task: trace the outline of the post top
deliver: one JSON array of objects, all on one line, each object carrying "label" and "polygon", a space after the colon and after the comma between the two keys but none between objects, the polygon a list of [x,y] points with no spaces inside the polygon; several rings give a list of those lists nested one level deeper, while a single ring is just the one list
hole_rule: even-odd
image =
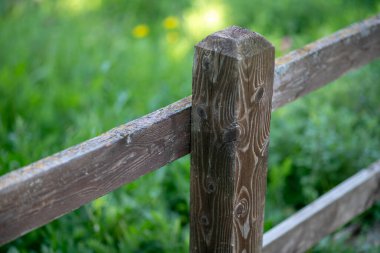
[{"label": "post top", "polygon": [[236,26],[232,26],[222,30],[214,33],[208,36],[196,45],[197,47],[217,52],[221,52],[226,55],[235,58],[239,60],[255,55],[268,48],[273,48],[273,45],[268,41],[261,35],[257,33],[252,32],[247,29]]}]

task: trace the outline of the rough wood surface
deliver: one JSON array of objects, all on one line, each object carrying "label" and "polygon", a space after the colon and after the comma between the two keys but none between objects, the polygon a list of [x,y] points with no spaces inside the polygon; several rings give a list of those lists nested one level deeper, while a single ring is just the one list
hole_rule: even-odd
[{"label": "rough wood surface", "polygon": [[267,154],[268,150],[274,67],[274,47],[260,35],[238,27],[231,27],[209,36],[197,45],[194,57],[191,138],[191,172],[190,195],[190,252],[237,252],[254,253],[261,252],[263,223],[263,216],[266,187]]},{"label": "rough wood surface", "polygon": [[316,89],[327,84],[336,79],[346,72],[359,67],[367,63],[380,56],[380,15],[375,17],[353,25],[290,53],[276,61],[273,102],[273,110],[307,94]]},{"label": "rough wood surface", "polygon": [[337,229],[356,216],[366,210],[374,204],[374,202],[380,200],[380,160],[368,168],[361,171],[345,181],[327,193],[268,232],[264,234],[263,253],[286,253],[290,252],[295,253],[306,251],[325,236]]},{"label": "rough wood surface", "polygon": [[129,182],[182,156],[189,153],[190,115],[190,99],[186,98],[174,104],[112,130],[102,135],[16,171],[10,173],[0,178],[0,244],[7,242],[23,234],[81,206],[82,205],[111,191],[125,183]]},{"label": "rough wood surface", "polygon": [[[113,189],[173,160],[189,153],[190,137],[190,122],[191,96],[168,107],[153,113],[138,120],[119,127],[91,140],[8,174],[0,177],[0,244],[15,238],[34,228],[45,224],[51,220],[79,207],[85,203],[105,194]],[[275,69],[274,90],[272,104],[272,110],[277,108],[338,77],[344,72],[363,65],[380,56],[380,15],[347,28],[278,59]],[[121,144],[127,140],[130,132],[147,142],[136,147],[142,157],[137,157],[135,151],[131,151],[135,142],[132,137],[128,147]],[[167,136],[171,136],[171,141],[162,142],[161,150],[148,148],[157,144],[149,144],[150,132],[155,136],[152,140],[164,140]],[[132,160],[126,160],[124,165],[115,165],[124,156],[128,157],[133,154]],[[58,183],[51,178],[57,175],[67,175]],[[32,216],[34,220],[25,222],[26,216],[30,214],[29,210],[35,210]],[[117,178],[116,183],[111,187],[113,183],[105,181],[110,177]],[[12,199],[14,210],[10,210],[7,203]],[[6,222],[12,211],[16,217]],[[68,180],[73,173],[74,181]],[[56,190],[63,185],[64,191]],[[313,68],[320,76],[312,73]],[[74,194],[79,189],[82,193]],[[25,217],[19,220],[17,216]],[[50,198],[49,202],[43,201]],[[338,52],[336,56],[334,49]],[[323,52],[328,49],[328,53]]]}]

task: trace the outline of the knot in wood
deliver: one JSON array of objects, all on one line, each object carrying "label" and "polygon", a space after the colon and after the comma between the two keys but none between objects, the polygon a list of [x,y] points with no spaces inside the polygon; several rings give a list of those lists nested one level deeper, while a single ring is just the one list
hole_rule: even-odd
[{"label": "knot in wood", "polygon": [[212,179],[208,179],[206,183],[206,189],[207,193],[212,193],[216,191],[216,184]]},{"label": "knot in wood", "polygon": [[204,120],[207,119],[207,114],[205,110],[202,106],[198,106],[196,109],[196,111],[199,117]]},{"label": "knot in wood", "polygon": [[236,205],[235,210],[235,216],[238,218],[242,218],[246,216],[248,212],[248,201],[245,199],[243,199]]},{"label": "knot in wood", "polygon": [[258,87],[254,95],[254,102],[257,103],[263,98],[264,93],[264,89],[261,85],[260,87]]},{"label": "knot in wood", "polygon": [[209,225],[209,220],[207,216],[206,215],[202,215],[200,218],[199,223],[204,226],[205,226]]},{"label": "knot in wood", "polygon": [[226,130],[225,130],[223,134],[223,141],[224,143],[236,141],[237,139],[238,132],[237,128],[231,128]]},{"label": "knot in wood", "polygon": [[208,72],[210,69],[211,60],[210,57],[210,53],[208,52],[206,53],[205,53],[203,57],[201,63],[202,61],[202,67],[203,71]]}]

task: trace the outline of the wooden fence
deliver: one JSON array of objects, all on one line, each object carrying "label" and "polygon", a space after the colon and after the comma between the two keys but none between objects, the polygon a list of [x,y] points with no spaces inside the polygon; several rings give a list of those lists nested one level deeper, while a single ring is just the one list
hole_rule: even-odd
[{"label": "wooden fence", "polygon": [[115,128],[99,136],[0,177],[0,244],[6,243],[130,182],[191,152],[190,213],[190,252],[304,252],[322,238],[370,207],[376,201],[380,199],[380,161],[359,172],[263,235],[263,214],[265,203],[267,160],[271,111],[276,109],[334,80],[347,71],[360,67],[380,56],[380,15],[339,31],[332,35],[310,44],[274,61],[274,47],[260,35],[238,27],[232,27],[209,36],[196,46],[193,71],[193,95],[131,122]]}]

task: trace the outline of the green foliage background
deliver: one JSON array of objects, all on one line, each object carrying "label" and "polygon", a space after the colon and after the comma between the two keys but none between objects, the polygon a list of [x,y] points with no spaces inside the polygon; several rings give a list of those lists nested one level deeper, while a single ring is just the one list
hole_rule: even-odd
[{"label": "green foliage background", "polygon": [[[380,2],[373,0],[329,0],[299,1],[295,0],[273,1],[258,0],[180,1],[99,0],[23,1],[2,0],[0,4],[0,175],[71,146],[191,94],[191,76],[193,45],[211,31],[195,24],[190,17],[200,17],[209,10],[215,9],[222,13],[218,26],[240,25],[261,33],[275,45],[278,57],[350,24],[374,15],[380,11]],[[275,112],[272,117],[271,139],[265,228],[269,229],[340,182],[380,157],[380,62],[376,61],[358,70],[351,72],[332,84]],[[189,236],[189,158],[185,157],[73,212],[0,248],[1,252],[188,252]],[[380,246],[370,242],[368,235],[380,221],[380,207],[378,203],[363,215],[352,222],[350,226],[361,225],[354,239],[341,232],[323,239],[311,252],[379,252]],[[145,38],[133,37],[133,28],[139,24],[145,24],[150,30]],[[179,21],[179,26],[173,30],[164,29],[162,23],[168,16],[175,16]],[[284,46],[285,41],[290,41],[289,46]]]}]

